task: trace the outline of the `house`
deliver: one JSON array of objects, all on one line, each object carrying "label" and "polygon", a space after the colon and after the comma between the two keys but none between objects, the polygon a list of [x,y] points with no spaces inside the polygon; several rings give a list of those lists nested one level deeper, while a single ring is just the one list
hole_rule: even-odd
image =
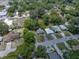
[{"label": "house", "polygon": [[3,38],[3,37],[0,36],[0,42],[2,42]]},{"label": "house", "polygon": [[53,34],[55,32],[49,28],[46,28],[45,30],[47,34]]},{"label": "house", "polygon": [[43,34],[44,33],[43,29],[39,28],[36,32],[38,33],[36,34]]},{"label": "house", "polygon": [[67,30],[67,27],[63,25],[59,25],[59,27],[63,30]]},{"label": "house", "polygon": [[13,20],[8,20],[7,18],[3,21],[9,26],[11,26],[13,22]]},{"label": "house", "polygon": [[62,30],[57,26],[52,26],[51,29],[55,32],[60,32]]},{"label": "house", "polygon": [[16,40],[14,39],[19,39],[20,37],[20,33],[16,32],[9,32],[8,34],[3,37],[3,40],[6,42],[10,42]]}]

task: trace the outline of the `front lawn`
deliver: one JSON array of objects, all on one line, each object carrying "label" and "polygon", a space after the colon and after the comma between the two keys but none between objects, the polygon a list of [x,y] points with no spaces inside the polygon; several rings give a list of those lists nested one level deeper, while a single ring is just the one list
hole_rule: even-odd
[{"label": "front lawn", "polygon": [[55,33],[55,35],[57,38],[58,39],[62,38],[62,35],[59,33]]},{"label": "front lawn", "polygon": [[0,7],[0,11],[4,9],[4,6],[1,5]]},{"label": "front lawn", "polygon": [[40,42],[44,42],[45,40],[45,35],[44,34],[35,35],[37,36],[37,41]]},{"label": "front lawn", "polygon": [[55,38],[51,35],[53,34],[48,34],[47,36],[48,40],[51,40]]},{"label": "front lawn", "polygon": [[67,49],[64,44],[65,43],[58,43],[57,45],[59,49],[63,52],[65,52]]}]

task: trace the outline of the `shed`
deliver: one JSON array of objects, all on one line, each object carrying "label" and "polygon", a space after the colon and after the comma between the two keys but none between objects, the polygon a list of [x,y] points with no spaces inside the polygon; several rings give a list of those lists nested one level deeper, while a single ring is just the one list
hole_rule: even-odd
[{"label": "shed", "polygon": [[43,29],[39,28],[36,32],[38,33],[36,34],[40,34],[44,33]]},{"label": "shed", "polygon": [[6,16],[7,12],[5,11],[1,11],[0,13],[0,17]]}]

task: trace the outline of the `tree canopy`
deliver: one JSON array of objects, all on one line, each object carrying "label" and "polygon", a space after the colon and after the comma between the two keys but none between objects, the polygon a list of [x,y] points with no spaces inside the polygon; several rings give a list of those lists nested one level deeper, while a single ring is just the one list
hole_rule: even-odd
[{"label": "tree canopy", "polygon": [[9,28],[7,24],[6,24],[2,21],[0,21],[0,35],[4,35],[8,33]]}]

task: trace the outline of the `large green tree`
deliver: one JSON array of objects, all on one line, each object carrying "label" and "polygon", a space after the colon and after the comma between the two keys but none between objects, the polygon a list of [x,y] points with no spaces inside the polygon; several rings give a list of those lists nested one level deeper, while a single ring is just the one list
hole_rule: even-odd
[{"label": "large green tree", "polygon": [[64,54],[65,59],[79,59],[79,50],[75,51],[69,51],[65,53]]},{"label": "large green tree", "polygon": [[28,44],[35,43],[35,39],[34,34],[33,32],[28,32],[23,35],[24,41],[27,45]]},{"label": "large green tree", "polygon": [[24,27],[29,29],[30,30],[36,30],[38,28],[38,24],[36,20],[30,19],[26,19],[24,22]]},{"label": "large green tree", "polygon": [[0,21],[0,35],[6,35],[4,34],[8,33],[9,28],[7,24],[6,24],[2,21]]},{"label": "large green tree", "polygon": [[36,56],[39,58],[46,58],[47,56],[46,52],[46,48],[43,46],[39,46],[37,47]]}]

